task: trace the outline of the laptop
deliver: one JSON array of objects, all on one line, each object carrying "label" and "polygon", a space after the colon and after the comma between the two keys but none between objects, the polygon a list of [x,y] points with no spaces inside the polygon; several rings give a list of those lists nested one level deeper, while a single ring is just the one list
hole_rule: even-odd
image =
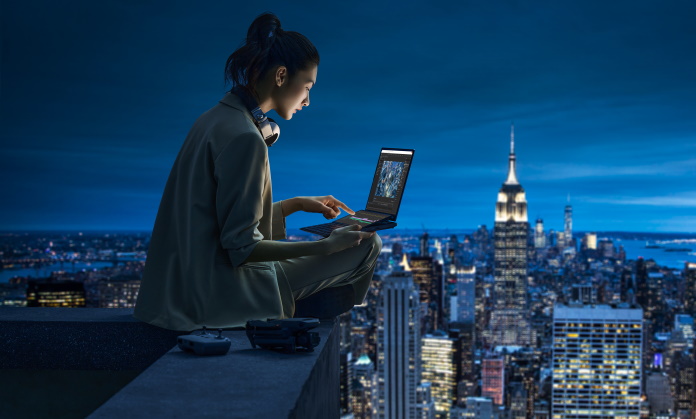
[{"label": "laptop", "polygon": [[327,237],[336,229],[350,225],[362,225],[361,231],[369,232],[397,227],[396,220],[415,149],[382,148],[379,157],[373,180],[365,209],[358,211],[353,215],[348,215],[333,222],[300,228],[301,230]]}]

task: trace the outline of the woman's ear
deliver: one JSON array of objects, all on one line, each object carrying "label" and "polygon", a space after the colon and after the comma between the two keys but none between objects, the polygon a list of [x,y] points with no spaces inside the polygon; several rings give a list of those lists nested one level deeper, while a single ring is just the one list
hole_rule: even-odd
[{"label": "woman's ear", "polygon": [[282,86],[283,84],[287,82],[287,68],[284,66],[280,66],[276,69],[275,76],[275,82],[278,87]]}]

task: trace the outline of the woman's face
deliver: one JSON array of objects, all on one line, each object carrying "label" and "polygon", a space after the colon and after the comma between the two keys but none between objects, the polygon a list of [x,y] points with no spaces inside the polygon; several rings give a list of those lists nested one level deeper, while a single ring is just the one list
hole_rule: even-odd
[{"label": "woman's face", "polygon": [[316,82],[317,72],[318,67],[312,64],[310,68],[298,71],[293,77],[288,77],[285,67],[280,67],[276,73],[276,84],[281,83],[275,90],[273,97],[275,105],[275,110],[279,116],[286,120],[290,120],[295,112],[302,110],[302,108],[310,105],[309,92]]}]

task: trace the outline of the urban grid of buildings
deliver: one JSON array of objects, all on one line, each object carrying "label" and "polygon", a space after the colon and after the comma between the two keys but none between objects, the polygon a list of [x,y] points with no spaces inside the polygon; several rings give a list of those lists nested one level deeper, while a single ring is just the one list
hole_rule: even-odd
[{"label": "urban grid of buildings", "polygon": [[[483,225],[467,236],[432,237],[426,232],[417,238],[383,234],[384,247],[365,303],[339,317],[341,337],[341,417],[347,418],[601,419],[675,418],[696,419],[694,343],[694,317],[696,313],[696,264],[686,263],[682,271],[660,267],[652,260],[628,260],[622,247],[593,233],[574,235],[571,202],[565,207],[564,227],[561,231],[547,230],[540,218],[530,227],[525,191],[517,178],[514,129],[511,134],[507,176],[498,193],[492,233]],[[84,237],[66,234],[56,239],[8,234],[0,247],[1,267],[8,269],[55,264],[58,259],[66,266],[43,278],[17,277],[0,286],[0,304],[20,306],[133,307],[138,290],[149,237],[140,233]],[[107,264],[100,269],[68,270],[77,261]]]}]

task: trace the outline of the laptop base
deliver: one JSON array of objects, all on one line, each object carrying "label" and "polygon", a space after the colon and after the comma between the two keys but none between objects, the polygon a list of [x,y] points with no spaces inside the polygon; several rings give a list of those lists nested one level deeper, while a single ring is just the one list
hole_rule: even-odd
[{"label": "laptop base", "polygon": [[[331,223],[328,223],[300,228],[300,230],[327,237],[335,230],[342,227],[349,226],[346,224],[335,222]],[[397,226],[397,222],[387,221],[380,221],[363,227],[360,231],[369,232],[393,228]]]}]

